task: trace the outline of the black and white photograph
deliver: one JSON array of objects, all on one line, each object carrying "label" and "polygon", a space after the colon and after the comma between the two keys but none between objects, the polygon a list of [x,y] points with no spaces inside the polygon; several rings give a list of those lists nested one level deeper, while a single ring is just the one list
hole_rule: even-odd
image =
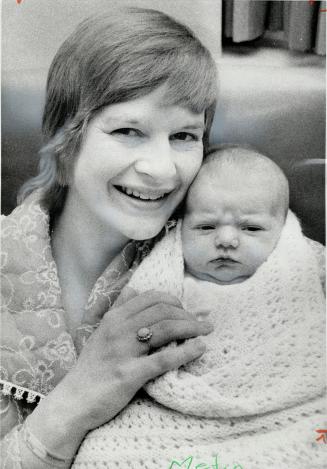
[{"label": "black and white photograph", "polygon": [[324,469],[327,463],[325,253],[326,51],[326,1],[196,0],[1,0],[1,296],[0,389],[1,469]]}]

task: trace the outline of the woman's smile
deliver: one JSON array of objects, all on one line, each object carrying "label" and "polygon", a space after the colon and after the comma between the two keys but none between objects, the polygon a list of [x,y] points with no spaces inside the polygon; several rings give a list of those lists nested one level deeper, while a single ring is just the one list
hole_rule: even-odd
[{"label": "woman's smile", "polygon": [[160,199],[166,196],[168,194],[164,192],[160,193],[155,193],[151,192],[151,193],[145,190],[139,190],[122,187],[116,186],[117,189],[120,190],[127,195],[133,198],[135,198],[143,200],[148,200],[152,201]]},{"label": "woman's smile", "polygon": [[130,197],[143,200],[152,201],[153,201],[167,197],[172,190],[166,189],[168,190],[163,190],[157,191],[153,189],[141,188],[132,188],[123,186],[115,185],[114,187],[121,192],[125,194]]},{"label": "woman's smile", "polygon": [[170,190],[160,191],[156,191],[153,189],[140,188],[136,189],[128,187],[117,185],[113,185],[109,183],[108,193],[110,198],[116,197],[119,198],[122,203],[128,204],[129,208],[133,210],[148,211],[157,210],[165,204],[173,193],[174,192]]}]

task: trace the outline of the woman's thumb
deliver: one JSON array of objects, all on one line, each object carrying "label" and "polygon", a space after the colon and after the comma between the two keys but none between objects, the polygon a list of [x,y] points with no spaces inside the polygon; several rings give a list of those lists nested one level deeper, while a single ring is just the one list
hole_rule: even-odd
[{"label": "woman's thumb", "polygon": [[132,288],[128,286],[126,286],[122,291],[115,303],[114,306],[117,307],[122,305],[133,298],[139,294]]}]

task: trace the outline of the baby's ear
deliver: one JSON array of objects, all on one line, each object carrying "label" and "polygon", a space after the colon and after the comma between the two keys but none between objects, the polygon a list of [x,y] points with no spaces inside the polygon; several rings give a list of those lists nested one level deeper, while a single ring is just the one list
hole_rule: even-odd
[{"label": "baby's ear", "polygon": [[128,286],[126,286],[122,291],[115,303],[114,306],[117,307],[122,305],[131,299],[138,295],[137,291],[132,288]]}]

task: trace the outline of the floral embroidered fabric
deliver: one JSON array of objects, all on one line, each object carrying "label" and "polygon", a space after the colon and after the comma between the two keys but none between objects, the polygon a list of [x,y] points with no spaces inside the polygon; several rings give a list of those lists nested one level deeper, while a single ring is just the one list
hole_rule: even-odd
[{"label": "floral embroidered fabric", "polygon": [[63,307],[56,265],[52,256],[49,231],[49,215],[41,206],[39,200],[41,194],[34,193],[20,206],[15,209],[10,216],[4,218],[2,222],[2,252],[1,256],[2,310],[1,354],[2,358],[0,373],[0,380],[9,394],[12,385],[16,391],[16,398],[22,398],[25,390],[41,396],[48,394],[71,368],[76,361],[78,353],[91,333],[97,325],[98,319],[94,312],[100,302],[104,311],[110,309],[135,268],[149,251],[151,242],[140,242],[130,241],[99,278],[93,288],[85,308],[82,324],[77,330],[73,338],[68,326],[67,316]]}]

